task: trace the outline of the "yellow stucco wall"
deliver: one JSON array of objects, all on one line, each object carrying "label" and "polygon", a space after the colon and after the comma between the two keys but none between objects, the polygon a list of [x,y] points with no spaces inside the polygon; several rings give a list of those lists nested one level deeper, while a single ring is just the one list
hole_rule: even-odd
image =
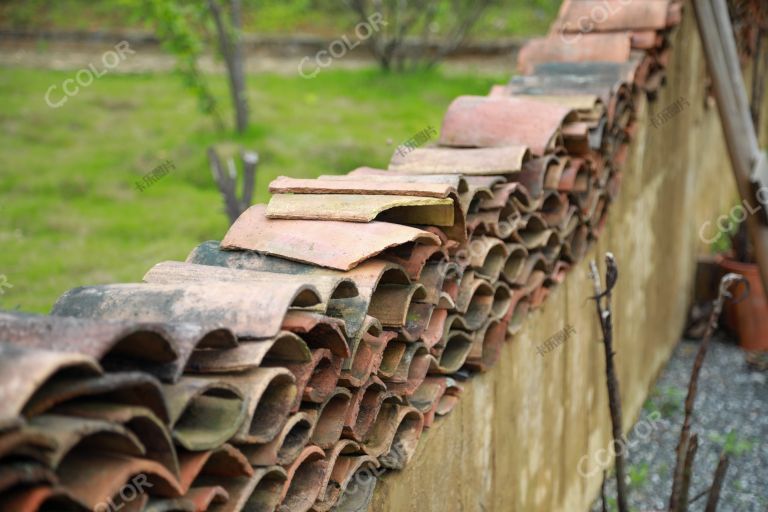
[{"label": "yellow stucco wall", "polygon": [[[416,455],[406,469],[380,479],[370,510],[378,512],[521,511],[528,512],[585,511],[598,492],[602,473],[597,470],[591,478],[580,477],[577,466],[581,458],[609,445],[610,427],[604,377],[604,357],[593,303],[586,298],[593,292],[587,274],[587,261],[612,250],[621,270],[614,301],[615,335],[625,429],[633,424],[649,389],[681,335],[689,302],[697,254],[707,249],[697,235],[704,220],[714,220],[738,200],[716,107],[706,107],[705,60],[690,8],[673,36],[674,54],[670,65],[668,81],[655,104],[642,100],[639,106],[640,129],[634,142],[618,200],[612,206],[609,223],[599,243],[550,296],[543,308],[529,317],[523,331],[505,345],[501,359],[491,371],[468,382],[458,407],[424,434]],[[682,97],[691,105],[664,125],[653,128],[647,118]],[[565,344],[541,357],[534,348],[570,324],[576,332]]]}]

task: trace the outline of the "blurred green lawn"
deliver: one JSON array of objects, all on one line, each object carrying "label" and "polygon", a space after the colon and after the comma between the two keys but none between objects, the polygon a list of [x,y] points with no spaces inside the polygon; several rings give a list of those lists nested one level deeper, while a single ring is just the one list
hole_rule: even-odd
[{"label": "blurred green lawn", "polygon": [[[165,259],[183,259],[195,244],[205,240],[220,239],[228,228],[219,193],[213,183],[204,154],[208,144],[221,141],[210,120],[197,111],[195,101],[173,74],[107,74],[80,92],[59,109],[48,108],[43,97],[49,86],[74,76],[74,72],[50,71],[0,67],[0,272],[14,288],[1,288],[0,308],[47,312],[57,297],[71,287],[89,284],[138,281],[150,266]],[[267,183],[280,174],[306,178],[323,173],[341,173],[360,165],[386,166],[395,146],[430,125],[438,129],[445,107],[459,94],[486,94],[492,84],[507,80],[505,76],[447,76],[438,71],[396,75],[367,70],[325,70],[314,79],[267,74],[247,78],[254,127],[237,141],[257,150],[261,156],[256,201],[265,202]],[[175,170],[141,193],[133,184],[167,158],[174,163]],[[218,97],[227,98],[223,76],[212,79]]]},{"label": "blurred green lawn", "polygon": [[[44,28],[66,30],[110,30],[132,28],[141,28],[142,24],[129,18],[128,12],[117,0],[4,0],[0,4],[0,27]],[[357,21],[355,13],[340,0],[244,0],[244,31],[267,34],[300,32],[335,37],[348,31]],[[495,4],[489,7],[469,37],[474,40],[488,40],[500,37],[538,35],[546,32],[560,5],[562,0],[496,0]],[[435,19],[435,29],[442,31],[449,25],[445,2]]]}]

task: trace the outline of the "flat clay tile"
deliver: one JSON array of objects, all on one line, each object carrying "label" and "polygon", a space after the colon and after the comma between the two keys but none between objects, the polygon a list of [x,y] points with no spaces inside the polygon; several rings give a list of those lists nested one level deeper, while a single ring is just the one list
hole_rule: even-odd
[{"label": "flat clay tile", "polygon": [[354,175],[349,176],[344,179],[341,175],[333,179],[322,178],[316,179],[298,179],[281,176],[271,182],[269,186],[270,192],[280,194],[290,193],[299,194],[350,194],[373,195],[389,195],[446,198],[457,191],[449,185],[432,182],[425,182],[401,181],[398,176],[393,175],[387,181],[375,181]]},{"label": "flat clay tile", "polygon": [[441,174],[488,175],[499,175],[512,174],[520,171],[522,165],[530,156],[528,148],[523,145],[510,145],[503,147],[462,148],[435,147],[416,149],[402,156],[395,154],[389,164],[389,170],[397,173],[423,175]]},{"label": "flat clay tile", "polygon": [[221,244],[223,249],[247,249],[306,263],[342,270],[350,270],[365,260],[389,248],[410,242],[416,242],[433,245],[439,244],[439,238],[435,235],[417,228],[384,222],[371,222],[366,224],[332,221],[288,220],[267,219],[264,205],[255,205],[242,214],[230,229]]},{"label": "flat clay tile", "polygon": [[328,220],[366,223],[376,220],[404,224],[452,226],[454,222],[453,200],[445,198],[421,197],[402,195],[365,195],[343,194],[274,194],[271,199],[266,211],[267,217],[271,219],[304,220]]}]

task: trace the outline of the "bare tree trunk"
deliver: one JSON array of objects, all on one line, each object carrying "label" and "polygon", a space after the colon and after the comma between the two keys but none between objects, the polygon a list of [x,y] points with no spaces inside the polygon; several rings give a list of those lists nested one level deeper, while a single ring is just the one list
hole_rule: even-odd
[{"label": "bare tree trunk", "polygon": [[243,134],[248,126],[248,107],[241,37],[242,20],[241,16],[242,10],[241,0],[230,0],[230,28],[226,25],[221,8],[217,0],[208,0],[208,4],[216,26],[220,50],[226,66],[235,116],[236,131]]},{"label": "bare tree trunk", "polygon": [[226,167],[222,164],[222,160],[214,147],[210,146],[207,151],[210,167],[215,181],[222,195],[227,216],[231,225],[251,204],[255,182],[255,175],[259,160],[258,153],[245,150],[240,152],[243,170],[241,197],[237,195],[238,170],[233,158],[228,158]]}]

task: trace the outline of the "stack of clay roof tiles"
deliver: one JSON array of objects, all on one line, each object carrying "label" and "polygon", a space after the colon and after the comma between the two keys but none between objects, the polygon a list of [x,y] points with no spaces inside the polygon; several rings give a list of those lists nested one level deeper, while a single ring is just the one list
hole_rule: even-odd
[{"label": "stack of clay roof tiles", "polygon": [[[161,262],[149,270],[141,283],[82,287],[68,291],[56,303],[50,316],[3,313],[0,321],[0,510],[248,511],[365,510],[379,474],[408,464],[424,430],[458,403],[463,379],[492,367],[504,343],[522,328],[527,312],[537,308],[600,234],[617,189],[635,123],[634,100],[641,94],[653,94],[662,83],[672,27],[680,20],[680,3],[670,1],[566,0],[549,37],[531,41],[519,55],[522,74],[484,96],[460,96],[447,108],[438,145],[394,156],[387,170],[362,167],[346,174],[309,179],[279,178],[272,182],[270,204],[253,206],[236,221],[222,241],[201,243],[184,262]],[[613,10],[604,20],[600,8]]]}]

